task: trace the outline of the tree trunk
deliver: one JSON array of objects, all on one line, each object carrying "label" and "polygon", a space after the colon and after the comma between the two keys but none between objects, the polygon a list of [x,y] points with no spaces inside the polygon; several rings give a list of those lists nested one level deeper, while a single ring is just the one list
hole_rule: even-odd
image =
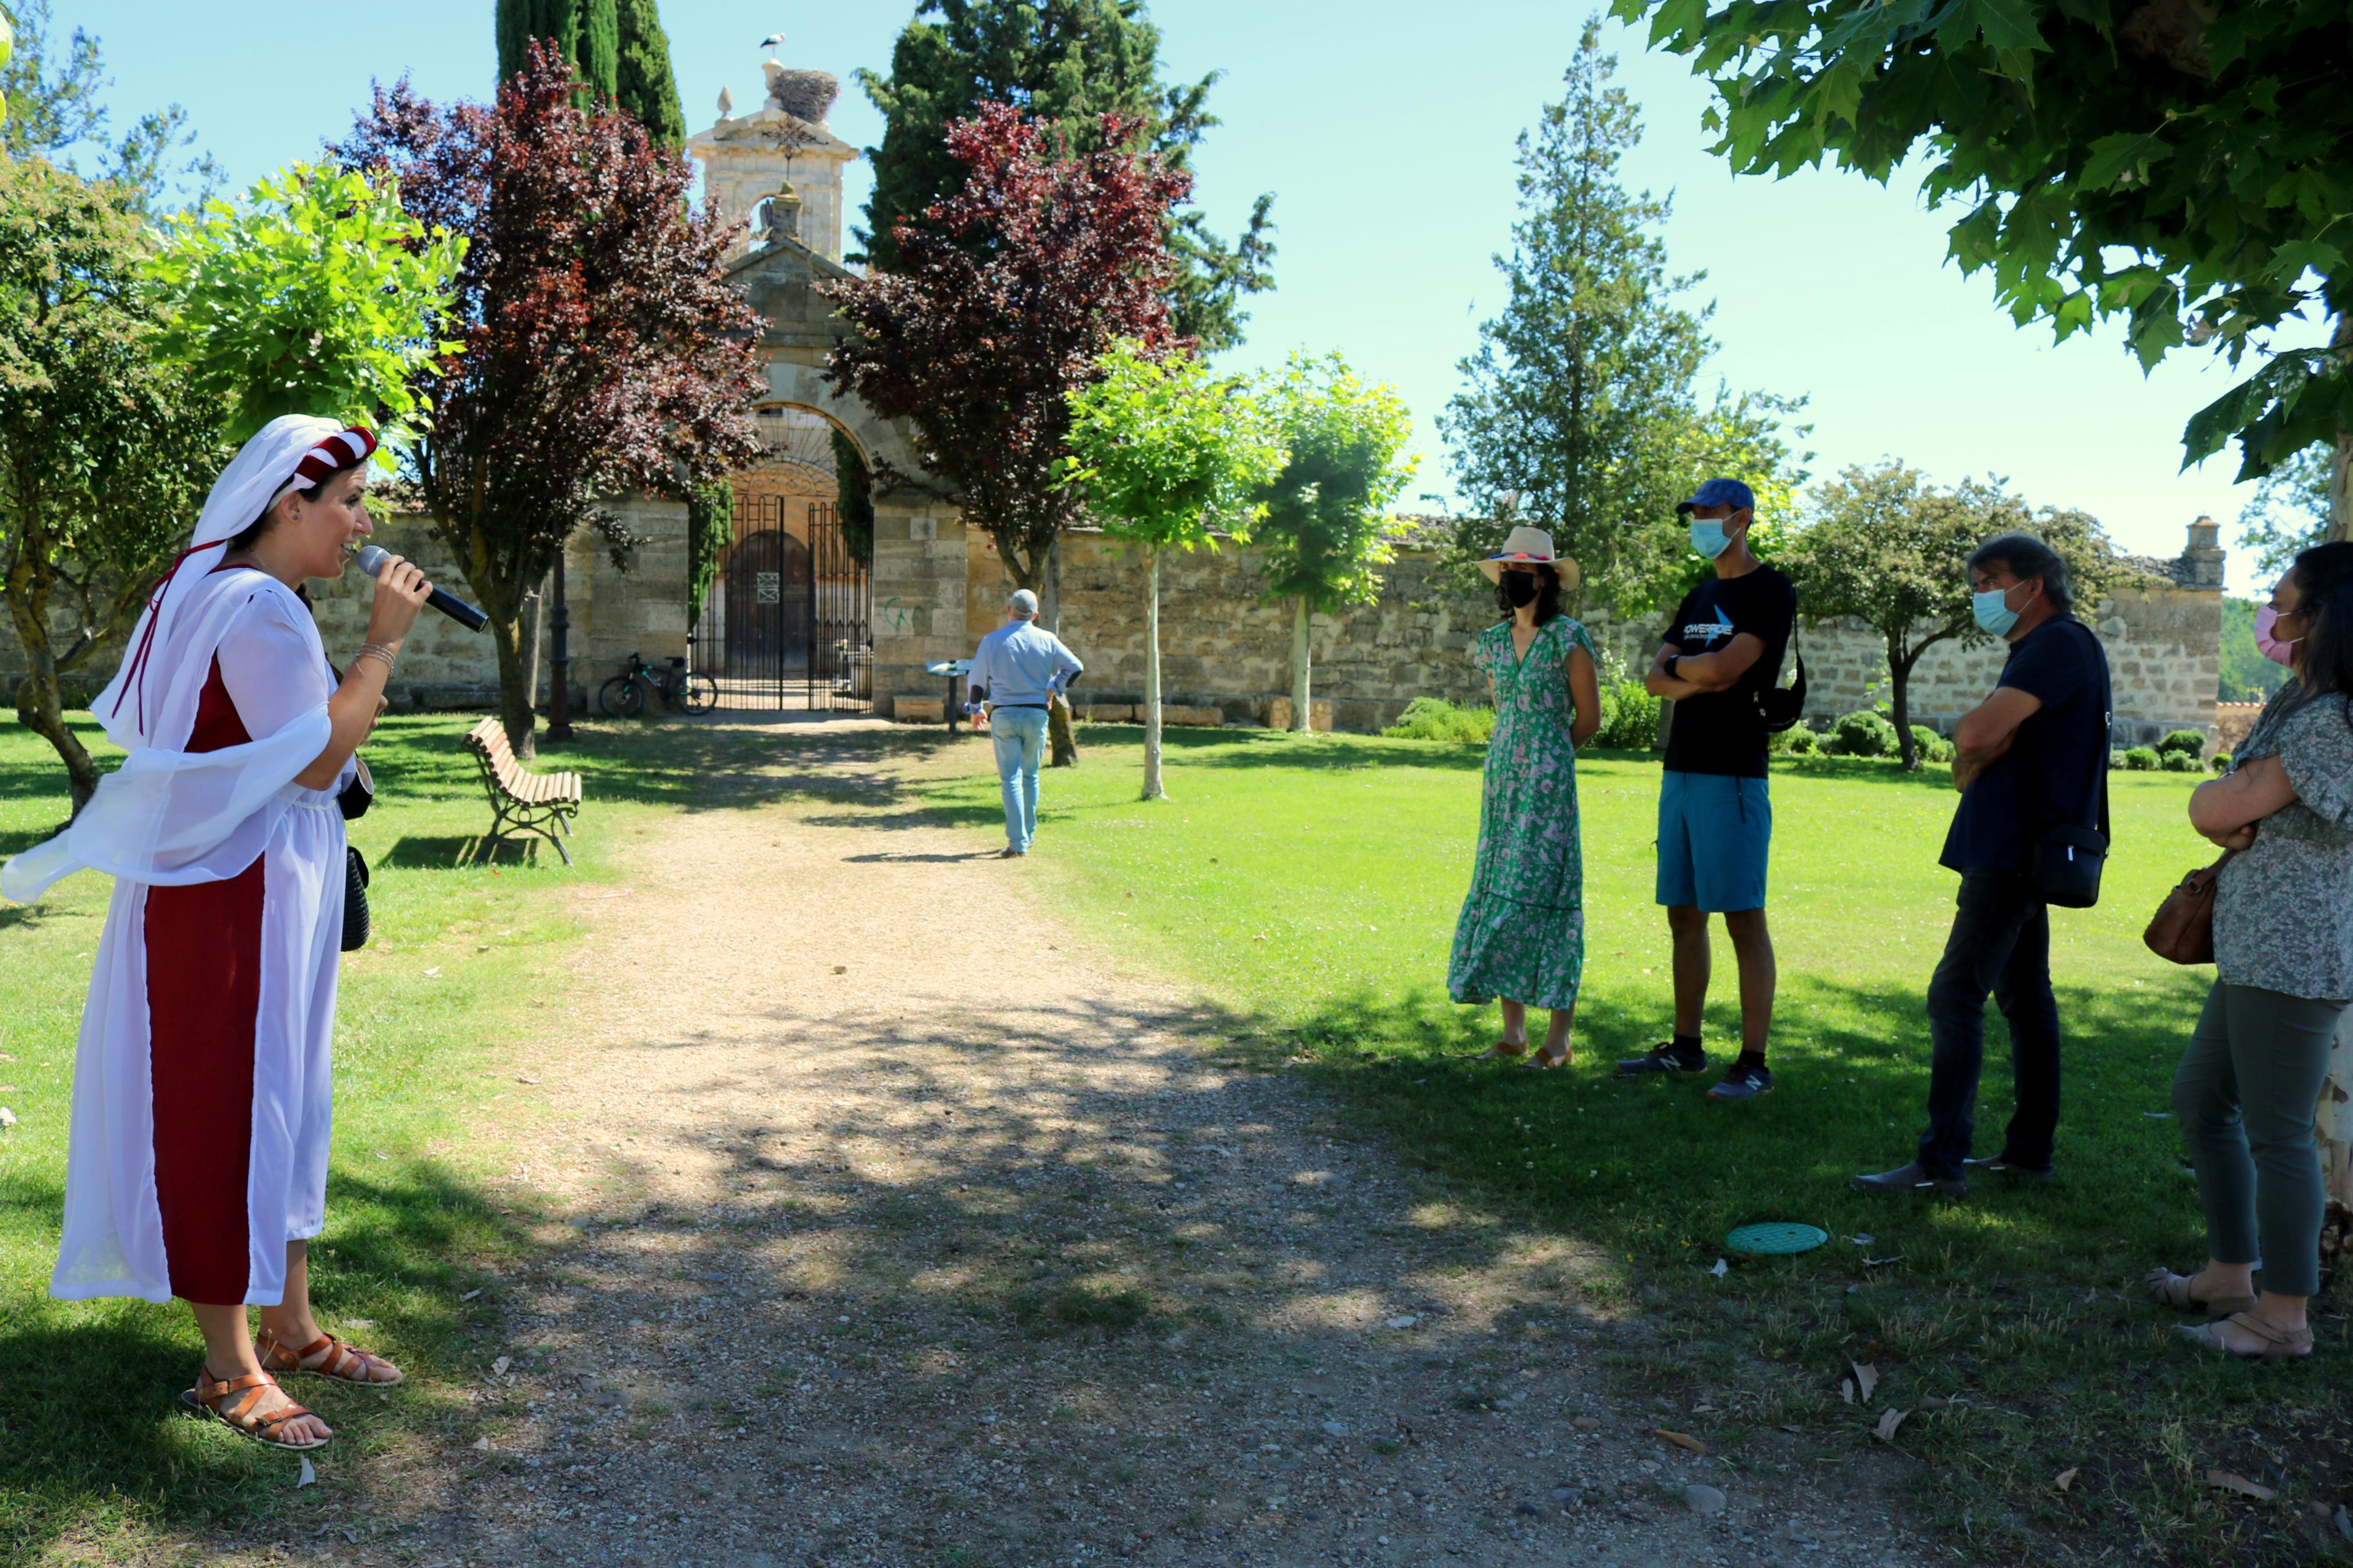
[{"label": "tree trunk", "polygon": [[1312,733],[1310,625],[1310,606],[1305,595],[1295,595],[1293,632],[1293,731],[1301,733]]},{"label": "tree trunk", "polygon": [[93,759],[64,722],[55,656],[47,634],[51,582],[48,562],[51,544],[45,532],[27,527],[18,540],[16,558],[3,586],[13,623],[28,670],[16,687],[16,699],[19,721],[49,742],[66,766],[71,815],[77,816],[94,793],[100,774]]},{"label": "tree trunk", "polygon": [[1899,755],[1905,771],[1919,772],[1923,761],[1912,732],[1908,701],[1908,686],[1911,660],[1903,658],[1898,640],[1891,635],[1886,645],[1891,689],[1891,710],[1899,742]]},{"label": "tree trunk", "polygon": [[1160,546],[1147,545],[1145,628],[1146,632],[1145,754],[1145,773],[1141,798],[1147,801],[1166,798],[1162,780],[1162,718],[1158,591]]},{"label": "tree trunk", "polygon": [[526,762],[535,759],[534,689],[536,674],[523,664],[524,615],[517,606],[491,613],[486,629],[493,636],[500,677],[499,713],[516,759]]},{"label": "tree trunk", "polygon": [[[1075,742],[1071,706],[1066,698],[1059,694],[1050,699],[1049,714],[1050,766],[1059,768],[1078,766],[1080,753]],[[1042,576],[1039,619],[1046,630],[1059,634],[1060,534],[1047,552]]]}]

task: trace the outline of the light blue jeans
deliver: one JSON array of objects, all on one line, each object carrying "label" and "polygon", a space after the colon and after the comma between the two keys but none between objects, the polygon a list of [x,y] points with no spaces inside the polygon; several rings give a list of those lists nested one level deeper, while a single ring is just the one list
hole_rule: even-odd
[{"label": "light blue jeans", "polygon": [[1008,847],[1025,852],[1035,837],[1039,771],[1050,716],[1044,709],[998,708],[990,710],[989,725],[1000,782]]}]

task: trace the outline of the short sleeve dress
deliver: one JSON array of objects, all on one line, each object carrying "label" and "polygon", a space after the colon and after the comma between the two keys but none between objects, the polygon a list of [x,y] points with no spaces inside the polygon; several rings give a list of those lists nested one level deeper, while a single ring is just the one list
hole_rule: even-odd
[{"label": "short sleeve dress", "polygon": [[2260,823],[2253,846],[2231,858],[2218,878],[2213,924],[2218,975],[2226,984],[2256,987],[2313,1001],[2353,1001],[2353,700],[2339,692],[2308,696],[2294,682],[2273,698],[2234,754],[2233,766],[2275,755],[2300,798]]},{"label": "short sleeve dress", "polygon": [[1566,660],[1573,647],[1595,653],[1589,633],[1574,619],[1557,616],[1540,626],[1524,658],[1515,657],[1508,621],[1480,635],[1473,661],[1493,679],[1497,717],[1484,771],[1480,831],[1473,879],[1458,921],[1448,975],[1449,994],[1459,1003],[1482,1004],[1499,997],[1551,1009],[1573,1005],[1579,989],[1585,945],[1581,847]]}]

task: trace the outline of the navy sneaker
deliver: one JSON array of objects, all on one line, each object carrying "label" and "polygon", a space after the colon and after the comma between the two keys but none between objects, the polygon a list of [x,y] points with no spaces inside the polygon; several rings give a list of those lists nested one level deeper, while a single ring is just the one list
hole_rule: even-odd
[{"label": "navy sneaker", "polygon": [[2052,1179],[2052,1170],[2050,1166],[2037,1167],[2021,1163],[2005,1154],[1992,1159],[1968,1159],[1964,1160],[1965,1174],[1982,1173],[2033,1182],[2047,1182]]},{"label": "navy sneaker", "polygon": [[1737,1101],[1750,1100],[1770,1091],[1773,1086],[1772,1074],[1761,1065],[1744,1065],[1736,1061],[1720,1081],[1709,1089],[1705,1098],[1713,1101]]},{"label": "navy sneaker", "polygon": [[1620,1060],[1616,1065],[1616,1076],[1628,1077],[1669,1073],[1695,1074],[1706,1072],[1708,1064],[1704,1051],[1685,1055],[1678,1051],[1672,1041],[1661,1043],[1641,1058]]}]

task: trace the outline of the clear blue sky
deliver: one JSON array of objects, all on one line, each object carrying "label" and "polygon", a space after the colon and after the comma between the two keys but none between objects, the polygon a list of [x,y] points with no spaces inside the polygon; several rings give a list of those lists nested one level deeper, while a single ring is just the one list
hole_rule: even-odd
[{"label": "clear blue sky", "polygon": [[[2013,328],[1984,283],[1945,263],[1945,223],[1908,190],[1826,173],[1777,182],[1733,178],[1704,149],[1705,84],[1613,29],[1622,81],[1643,109],[1647,133],[1630,182],[1675,195],[1669,250],[1677,270],[1705,270],[1722,350],[1711,368],[1736,387],[1810,395],[1816,473],[1895,455],[1942,479],[2001,473],[2031,501],[2081,507],[2102,518],[2122,548],[2170,557],[2200,511],[2232,523],[2245,498],[2229,455],[2178,474],[2182,421],[2230,384],[2224,368],[2187,353],[2145,380],[2112,330],[2052,346],[2046,327]],[[1382,0],[1152,0],[1171,75],[1226,72],[1211,103],[1224,121],[1200,154],[1198,197],[1229,235],[1261,189],[1277,192],[1278,290],[1257,299],[1243,363],[1276,363],[1292,349],[1341,349],[1363,371],[1395,382],[1419,418],[1425,461],[1414,491],[1451,489],[1432,418],[1459,384],[1454,368],[1502,293],[1489,258],[1506,244],[1514,210],[1513,138],[1558,87],[1588,9],[1537,0],[1461,0],[1444,7]],[[59,25],[89,26],[104,44],[118,116],[175,100],[238,187],[341,132],[374,79],[409,75],[428,96],[486,96],[494,72],[491,0],[426,0],[315,14],[222,0],[199,10],[146,0],[58,0]],[[742,105],[758,100],[758,37],[783,29],[787,63],[832,70],[845,80],[832,128],[859,146],[879,140],[880,120],[850,79],[855,67],[882,68],[913,0],[752,5],[665,0],[662,8],[690,127],[707,126],[723,83]],[[863,203],[862,165],[852,165],[852,203]]]}]

